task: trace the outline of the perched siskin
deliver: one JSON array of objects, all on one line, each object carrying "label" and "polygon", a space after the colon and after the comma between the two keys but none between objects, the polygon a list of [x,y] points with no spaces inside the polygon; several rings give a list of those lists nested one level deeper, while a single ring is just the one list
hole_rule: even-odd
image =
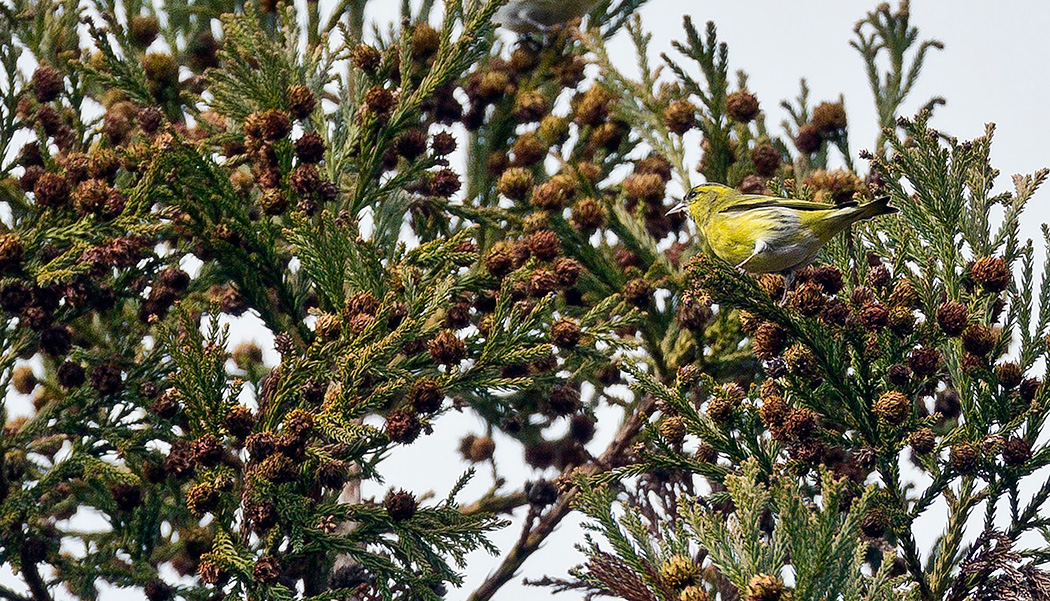
[{"label": "perched siskin", "polygon": [[888,204],[888,196],[864,204],[848,203],[834,206],[826,204],[759,195],[743,194],[732,188],[719,184],[707,184],[694,187],[680,203],[670,210],[668,214],[688,210],[712,253],[743,271],[754,273],[783,273],[790,287],[794,270],[804,267],[813,261],[822,245],[855,222],[898,211]]},{"label": "perched siskin", "polygon": [[597,0],[510,0],[507,4],[500,8],[494,16],[494,21],[516,33],[528,33],[545,32],[554,26],[585,15],[597,4]]}]

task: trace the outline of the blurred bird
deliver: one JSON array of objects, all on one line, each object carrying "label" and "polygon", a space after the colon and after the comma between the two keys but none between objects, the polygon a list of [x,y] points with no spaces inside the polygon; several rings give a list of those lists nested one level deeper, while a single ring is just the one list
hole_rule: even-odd
[{"label": "blurred bird", "polygon": [[811,263],[823,245],[855,222],[898,211],[889,205],[889,196],[862,204],[854,202],[834,205],[769,196],[745,194],[722,184],[705,184],[694,188],[667,214],[688,211],[712,253],[747,273],[783,273],[787,290],[792,288],[794,271]]},{"label": "blurred bird", "polygon": [[508,29],[517,33],[535,33],[546,32],[554,26],[585,15],[597,4],[598,0],[510,0],[510,2],[499,9],[496,13],[493,20]]}]

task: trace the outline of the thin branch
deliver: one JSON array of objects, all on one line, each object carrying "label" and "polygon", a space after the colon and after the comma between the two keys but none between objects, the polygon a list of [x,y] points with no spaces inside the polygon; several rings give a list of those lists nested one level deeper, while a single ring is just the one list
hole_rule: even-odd
[{"label": "thin branch", "polygon": [[[572,510],[572,502],[577,493],[577,489],[572,489],[561,497],[557,503],[543,516],[527,536],[523,536],[519,542],[503,560],[494,572],[475,591],[469,598],[469,601],[485,601],[491,599],[499,589],[511,579],[530,555],[538,549],[543,542]],[[629,448],[635,437],[647,421],[649,414],[655,406],[656,400],[653,396],[646,396],[633,414],[631,414],[622,426],[614,439],[598,459],[582,467],[578,468],[589,474],[596,473],[603,466],[613,465]]]},{"label": "thin branch", "polygon": [[0,598],[10,601],[29,601],[29,598],[22,596],[7,588],[0,585]]},{"label": "thin branch", "polygon": [[52,598],[45,583],[40,574],[36,562],[30,560],[24,544],[21,554],[22,573],[32,595],[33,601],[52,601]]}]

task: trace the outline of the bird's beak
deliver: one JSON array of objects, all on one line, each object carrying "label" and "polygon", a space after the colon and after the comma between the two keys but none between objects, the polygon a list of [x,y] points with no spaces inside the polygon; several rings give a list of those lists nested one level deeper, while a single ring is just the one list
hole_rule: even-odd
[{"label": "bird's beak", "polygon": [[684,212],[688,211],[689,207],[689,203],[683,200],[677,204],[667,211],[666,215],[669,215],[677,213]]}]

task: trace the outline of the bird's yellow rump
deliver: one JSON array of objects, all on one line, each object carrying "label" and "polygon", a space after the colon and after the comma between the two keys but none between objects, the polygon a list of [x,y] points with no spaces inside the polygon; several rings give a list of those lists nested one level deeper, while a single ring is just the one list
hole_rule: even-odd
[{"label": "bird's yellow rump", "polygon": [[741,270],[752,273],[783,273],[790,284],[794,271],[811,263],[823,245],[855,222],[898,211],[889,205],[889,196],[862,204],[852,203],[834,206],[827,204],[769,196],[745,194],[722,184],[705,184],[694,188],[668,214],[688,210],[711,252]]},{"label": "bird's yellow rump", "polygon": [[498,10],[493,19],[497,23],[517,33],[534,33],[545,32],[554,26],[585,15],[597,4],[597,0],[512,0]]}]

